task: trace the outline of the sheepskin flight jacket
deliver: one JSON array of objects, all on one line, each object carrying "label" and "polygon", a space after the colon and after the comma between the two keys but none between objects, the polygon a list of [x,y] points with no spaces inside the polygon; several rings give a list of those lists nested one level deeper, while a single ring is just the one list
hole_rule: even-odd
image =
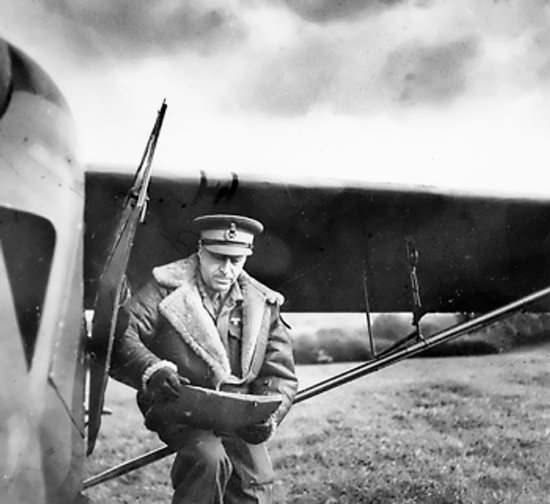
[{"label": "sheepskin flight jacket", "polygon": [[228,357],[214,322],[204,307],[197,285],[198,257],[195,253],[187,258],[154,269],[152,279],[133,295],[123,308],[122,318],[127,320],[126,330],[116,337],[113,349],[111,376],[139,390],[143,373],[147,367],[161,360],[167,360],[176,364],[180,375],[189,379],[192,384],[215,389],[257,394],[282,394],[284,400],[276,415],[277,422],[281,421],[292,404],[298,386],[294,368],[292,344],[285,326],[280,318],[279,307],[285,301],[282,295],[266,287],[243,271],[237,280],[243,295],[242,316],[241,376],[234,376],[231,371]]}]

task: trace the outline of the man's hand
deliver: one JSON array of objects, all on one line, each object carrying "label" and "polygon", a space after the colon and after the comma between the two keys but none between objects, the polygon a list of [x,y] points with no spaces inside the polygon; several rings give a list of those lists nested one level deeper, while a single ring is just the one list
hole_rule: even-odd
[{"label": "man's hand", "polygon": [[272,415],[269,419],[264,422],[247,426],[237,430],[236,434],[249,444],[259,444],[266,441],[275,433],[276,427],[276,423],[275,419]]},{"label": "man's hand", "polygon": [[179,390],[181,385],[190,384],[189,380],[179,375],[177,372],[170,368],[162,367],[154,372],[147,384],[147,389],[152,395],[155,401],[163,401],[175,399],[179,396]]}]

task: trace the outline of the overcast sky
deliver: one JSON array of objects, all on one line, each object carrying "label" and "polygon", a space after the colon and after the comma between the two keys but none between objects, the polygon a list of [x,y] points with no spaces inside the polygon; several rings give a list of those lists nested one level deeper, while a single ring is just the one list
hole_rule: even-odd
[{"label": "overcast sky", "polygon": [[286,0],[209,1],[153,0],[2,0],[0,34],[35,58],[52,75],[67,98],[78,124],[83,160],[137,165],[162,99],[167,98],[168,112],[157,151],[156,164],[184,172],[247,172],[361,179],[376,182],[396,182],[548,195],[550,191],[550,71],[550,4],[541,0]]}]

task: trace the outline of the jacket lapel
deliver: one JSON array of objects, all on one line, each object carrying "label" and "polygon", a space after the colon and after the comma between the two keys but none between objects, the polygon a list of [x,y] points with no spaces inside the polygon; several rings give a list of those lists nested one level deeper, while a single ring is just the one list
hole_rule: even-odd
[{"label": "jacket lapel", "polygon": [[265,307],[265,297],[256,289],[251,286],[250,278],[244,271],[239,280],[243,297],[243,316],[241,368],[244,379],[250,374],[254,357],[258,357],[260,353],[263,360],[263,352],[258,351],[259,335],[266,333],[265,326],[270,321],[266,319],[269,314]]},{"label": "jacket lapel", "polygon": [[198,258],[195,254],[185,259],[155,268],[153,274],[158,283],[174,290],[159,303],[159,311],[166,318],[196,355],[206,362],[214,374],[214,384],[217,388],[222,383],[244,383],[250,375],[258,372],[258,359],[263,360],[265,351],[266,341],[260,340],[261,335],[267,335],[269,328],[269,310],[266,310],[266,299],[282,303],[282,296],[264,287],[258,288],[258,283],[243,271],[238,281],[243,295],[243,309],[241,358],[242,380],[232,376],[228,357],[213,320],[204,307],[197,287],[196,276],[198,268]]},{"label": "jacket lapel", "polygon": [[217,388],[222,383],[232,381],[229,361],[215,325],[203,305],[196,283],[197,260],[195,256],[165,266],[153,269],[154,278],[161,284],[175,289],[160,302],[159,309],[162,315],[166,318],[196,355],[206,362],[214,374],[214,384]]}]

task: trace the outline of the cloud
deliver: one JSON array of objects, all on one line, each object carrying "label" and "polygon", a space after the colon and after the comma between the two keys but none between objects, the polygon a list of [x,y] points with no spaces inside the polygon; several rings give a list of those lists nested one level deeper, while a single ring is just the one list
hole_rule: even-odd
[{"label": "cloud", "polygon": [[427,48],[421,44],[409,44],[401,46],[389,54],[382,70],[382,80],[392,90],[392,94],[401,102],[407,104],[429,103],[434,104],[448,102],[466,91],[468,79],[468,66],[478,54],[478,46],[477,41],[470,38],[433,46]]},{"label": "cloud", "polygon": [[[287,33],[284,39],[251,52],[236,89],[239,104],[249,111],[284,116],[307,114],[320,108],[351,115],[393,112],[413,106],[445,107],[459,100],[477,99],[484,94],[491,100],[495,90],[513,92],[523,90],[529,92],[535,87],[542,87],[550,74],[550,67],[547,48],[550,41],[547,5],[543,0],[504,2],[487,0],[478,2],[386,1],[369,1],[349,0],[317,2],[303,0],[285,1],[286,17],[278,16]],[[252,40],[255,24],[251,22],[250,31]]]},{"label": "cloud", "polygon": [[306,20],[319,23],[328,23],[336,21],[349,21],[353,22],[364,16],[375,15],[394,6],[403,2],[403,0],[286,0],[284,3],[293,11]]},{"label": "cloud", "polygon": [[466,38],[446,43],[427,45],[418,41],[409,41],[390,49],[369,48],[369,41],[356,53],[349,49],[353,42],[335,44],[323,37],[314,37],[260,63],[253,77],[246,76],[241,99],[250,108],[258,108],[264,112],[279,115],[295,115],[307,113],[319,106],[326,106],[338,112],[352,115],[379,111],[384,107],[400,105],[445,104],[460,96],[468,87],[468,71],[478,55],[478,41],[473,38]]},{"label": "cloud", "polygon": [[[526,170],[534,181],[549,164],[544,142],[550,130],[550,23],[548,2],[541,0],[494,1],[490,0],[407,0],[392,2],[315,1],[306,2],[218,0],[200,2],[121,0],[116,2],[75,0],[5,0],[0,21],[0,32],[42,64],[63,90],[78,122],[85,160],[136,163],[151,126],[151,118],[165,96],[170,107],[156,158],[161,164],[191,170],[303,174],[359,178],[407,183],[506,186],[513,178],[512,190],[531,189]],[[499,178],[490,170],[499,165]]]},{"label": "cloud", "polygon": [[[96,60],[102,58],[132,58],[136,59],[183,51],[210,54],[221,48],[225,49],[246,38],[246,29],[234,11],[235,2],[188,0],[156,0],[152,2],[141,0],[93,0],[45,0],[41,3],[28,0],[19,0],[20,4],[9,7],[22,25],[29,25],[39,33],[48,35],[47,40],[52,41],[52,32],[60,48],[69,54],[85,60]],[[35,26],[33,21],[39,18],[44,20],[41,25]]]},{"label": "cloud", "polygon": [[322,108],[338,114],[365,115],[419,106],[441,107],[483,92],[490,96],[494,89],[519,89],[544,85],[550,73],[548,13],[545,0],[508,2],[491,0],[435,2],[431,0],[288,0],[243,3],[236,0],[158,0],[152,3],[141,0],[46,0],[39,2],[28,0],[9,0],[5,20],[0,20],[0,30],[24,33],[23,41],[42,62],[56,52],[58,57],[49,68],[64,78],[69,61],[75,72],[91,73],[90,65],[97,65],[104,75],[117,65],[135,63],[141,75],[143,65],[154,58],[170,62],[174,67],[168,75],[182,89],[202,89],[207,103],[225,112],[297,117]]},{"label": "cloud", "polygon": [[298,115],[306,113],[318,103],[322,103],[328,99],[330,91],[344,62],[337,47],[332,46],[328,40],[322,39],[309,39],[285,51],[271,55],[265,61],[259,60],[255,69],[243,77],[242,87],[236,86],[242,90],[239,99],[245,107],[253,109],[257,108],[267,113],[279,115]]}]

